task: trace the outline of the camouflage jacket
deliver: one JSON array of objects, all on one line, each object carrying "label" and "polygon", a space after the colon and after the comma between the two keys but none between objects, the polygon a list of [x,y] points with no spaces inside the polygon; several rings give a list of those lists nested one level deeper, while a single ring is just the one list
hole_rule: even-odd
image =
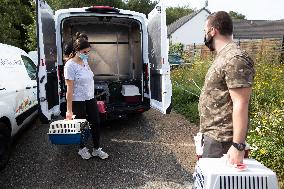
[{"label": "camouflage jacket", "polygon": [[226,141],[232,141],[233,135],[233,124],[232,119],[233,105],[232,100],[229,93],[229,89],[234,88],[247,87],[251,87],[253,83],[254,74],[255,74],[253,61],[248,55],[248,54],[241,50],[236,44],[232,42],[226,46],[217,54],[213,63],[206,74],[205,81],[200,97],[199,102],[200,126],[200,131],[206,135],[216,140],[221,142]]}]

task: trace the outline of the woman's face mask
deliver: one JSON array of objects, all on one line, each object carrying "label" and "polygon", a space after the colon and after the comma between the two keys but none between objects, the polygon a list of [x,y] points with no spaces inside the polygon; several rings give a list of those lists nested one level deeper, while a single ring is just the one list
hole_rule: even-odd
[{"label": "woman's face mask", "polygon": [[211,51],[215,51],[214,44],[213,43],[213,39],[214,37],[209,34],[211,30],[210,29],[207,33],[207,35],[206,33],[204,39],[204,43],[210,50]]},{"label": "woman's face mask", "polygon": [[78,55],[80,59],[81,58],[83,60],[88,60],[90,50],[88,49],[83,49],[85,50],[80,51],[82,52],[78,51]]},{"label": "woman's face mask", "polygon": [[83,60],[88,60],[88,55],[83,53],[79,53],[79,58],[81,58]]}]

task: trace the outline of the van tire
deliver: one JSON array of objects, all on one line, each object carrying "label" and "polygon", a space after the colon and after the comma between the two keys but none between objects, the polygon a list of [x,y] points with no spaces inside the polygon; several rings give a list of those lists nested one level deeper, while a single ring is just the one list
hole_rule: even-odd
[{"label": "van tire", "polygon": [[41,111],[39,108],[38,115],[39,119],[42,124],[49,124],[49,121]]},{"label": "van tire", "polygon": [[11,132],[8,126],[5,124],[1,122],[0,123],[0,170],[3,170],[7,164],[8,163],[11,149]]}]

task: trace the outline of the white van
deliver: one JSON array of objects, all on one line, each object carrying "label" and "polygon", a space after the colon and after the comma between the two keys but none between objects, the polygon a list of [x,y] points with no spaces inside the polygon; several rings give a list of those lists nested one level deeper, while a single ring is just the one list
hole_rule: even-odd
[{"label": "white van", "polygon": [[22,126],[29,122],[36,114],[38,109],[37,92],[36,67],[34,63],[26,52],[16,47],[0,43],[0,112],[0,169],[4,168],[4,167],[8,160],[11,140],[14,135],[20,130]]},{"label": "white van", "polygon": [[80,8],[74,8],[59,10],[54,13],[44,0],[37,0],[37,10],[38,20],[37,24],[38,44],[38,50],[40,59],[40,63],[38,69],[39,83],[39,100],[42,114],[49,120],[55,115],[65,111],[62,104],[65,100],[65,88],[64,79],[62,75],[63,66],[63,46],[70,41],[74,40],[75,32],[82,32],[86,34],[91,45],[91,54],[89,57],[89,62],[95,76],[95,94],[98,101],[103,101],[106,105],[106,118],[120,117],[130,113],[140,113],[146,111],[151,107],[157,109],[164,114],[170,113],[171,109],[172,84],[170,78],[170,66],[168,62],[168,52],[169,44],[167,40],[166,14],[165,8],[162,4],[158,4],[153,11],[149,14],[147,19],[145,15],[137,12],[118,9],[106,6],[95,6]]}]

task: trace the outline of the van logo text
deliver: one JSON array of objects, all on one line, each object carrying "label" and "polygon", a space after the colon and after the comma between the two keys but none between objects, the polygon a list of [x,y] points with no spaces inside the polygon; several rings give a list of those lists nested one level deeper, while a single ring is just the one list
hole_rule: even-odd
[{"label": "van logo text", "polygon": [[18,65],[22,65],[22,62],[19,60],[14,60],[4,59],[0,59],[0,66],[11,66]]}]

